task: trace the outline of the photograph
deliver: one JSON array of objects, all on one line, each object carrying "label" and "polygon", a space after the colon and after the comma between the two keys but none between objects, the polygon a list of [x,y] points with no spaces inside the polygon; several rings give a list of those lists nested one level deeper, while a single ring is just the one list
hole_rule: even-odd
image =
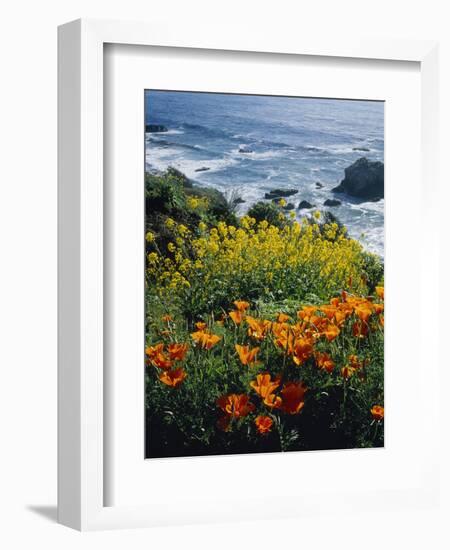
[{"label": "photograph", "polygon": [[145,345],[142,368],[145,379],[145,459],[295,451],[317,451],[384,447],[384,102],[357,98],[342,99],[160,90],[146,90],[144,96],[143,144],[145,148],[145,224],[143,242],[145,257]]}]

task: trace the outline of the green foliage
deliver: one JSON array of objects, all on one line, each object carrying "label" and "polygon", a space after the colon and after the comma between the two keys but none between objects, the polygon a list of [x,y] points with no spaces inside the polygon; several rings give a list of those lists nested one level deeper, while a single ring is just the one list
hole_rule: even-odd
[{"label": "green foliage", "polygon": [[281,228],[285,226],[287,222],[286,217],[280,214],[281,208],[276,203],[272,202],[263,202],[261,201],[254,204],[249,210],[247,214],[249,217],[254,218],[257,222],[266,221],[271,225]]}]

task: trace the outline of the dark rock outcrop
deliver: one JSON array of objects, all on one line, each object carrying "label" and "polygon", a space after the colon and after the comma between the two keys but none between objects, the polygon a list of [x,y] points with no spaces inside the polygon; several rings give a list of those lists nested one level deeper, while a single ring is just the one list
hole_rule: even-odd
[{"label": "dark rock outcrop", "polygon": [[295,205],[293,203],[289,203],[282,207],[284,209],[282,210],[288,211],[293,210],[295,209]]},{"label": "dark rock outcrop", "polygon": [[210,168],[205,166],[201,166],[203,167],[200,167],[196,169],[195,168],[195,172],[202,172],[210,170]]},{"label": "dark rock outcrop", "polygon": [[366,147],[353,147],[352,149],[353,151],[368,152],[370,151],[370,149]]},{"label": "dark rock outcrop", "polygon": [[153,133],[166,132],[169,130],[164,125],[152,124],[146,124],[146,133]]},{"label": "dark rock outcrop", "polygon": [[274,189],[265,194],[265,199],[270,200],[288,197],[297,193],[299,191],[296,189]]},{"label": "dark rock outcrop", "polygon": [[240,145],[238,151],[240,153],[244,153],[246,154],[253,153],[253,151],[249,146],[245,145]]},{"label": "dark rock outcrop", "polygon": [[320,189],[324,187],[324,186],[321,182],[317,182],[315,183],[316,189]]},{"label": "dark rock outcrop", "polygon": [[299,203],[298,208],[299,209],[310,209],[316,206],[312,204],[309,201],[303,200]]},{"label": "dark rock outcrop", "polygon": [[339,206],[342,204],[340,200],[334,199],[328,199],[324,201],[324,206],[332,207]]},{"label": "dark rock outcrop", "polygon": [[345,169],[345,177],[338,186],[332,189],[333,192],[340,193],[346,193],[354,197],[374,201],[384,197],[384,164],[379,161],[370,161],[366,158],[362,157]]}]

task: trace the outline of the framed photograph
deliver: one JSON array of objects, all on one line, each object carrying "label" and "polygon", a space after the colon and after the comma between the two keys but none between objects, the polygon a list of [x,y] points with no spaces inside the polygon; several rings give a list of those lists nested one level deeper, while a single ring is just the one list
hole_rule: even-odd
[{"label": "framed photograph", "polygon": [[378,40],[353,42],[254,35],[230,37],[224,28],[194,40],[182,26],[175,32],[151,24],[80,20],[59,28],[59,522],[83,530],[320,514],[323,505],[350,510],[437,505],[438,476],[432,466],[439,462],[436,395],[422,380],[438,379],[437,335],[425,320],[437,314],[437,282],[438,246],[431,212],[436,201],[437,99],[437,45],[431,42]]}]

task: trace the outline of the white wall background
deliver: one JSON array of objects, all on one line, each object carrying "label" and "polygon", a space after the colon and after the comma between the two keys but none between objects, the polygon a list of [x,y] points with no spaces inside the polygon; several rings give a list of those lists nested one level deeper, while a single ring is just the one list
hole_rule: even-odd
[{"label": "white wall background", "polygon": [[[295,547],[380,549],[395,547],[444,549],[450,547],[450,535],[446,527],[449,509],[440,512],[404,512],[388,517],[380,510],[379,516],[346,516],[344,510],[338,515],[279,522],[81,534],[56,525],[56,289],[56,25],[80,17],[91,17],[139,20],[180,18],[197,34],[212,21],[230,25],[230,35],[235,24],[266,28],[268,33],[302,33],[303,28],[318,35],[340,34],[439,39],[441,43],[441,144],[442,206],[436,217],[447,237],[448,169],[444,164],[449,146],[447,129],[450,122],[450,43],[448,3],[444,0],[379,0],[372,2],[357,0],[276,1],[254,0],[160,0],[66,0],[62,2],[15,0],[2,5],[0,40],[1,63],[0,108],[0,373],[0,547],[7,549],[34,547],[45,548],[134,548],[227,548],[231,545],[265,548]],[[448,465],[450,431],[447,410],[443,406],[443,459]],[[449,299],[443,294],[442,328],[448,326]],[[450,501],[449,474],[444,474],[445,501]],[[443,291],[449,278],[448,262],[442,265]],[[445,400],[450,376],[444,372],[442,395]],[[420,414],[420,406],[411,415]],[[448,238],[442,241],[448,249]]]}]

